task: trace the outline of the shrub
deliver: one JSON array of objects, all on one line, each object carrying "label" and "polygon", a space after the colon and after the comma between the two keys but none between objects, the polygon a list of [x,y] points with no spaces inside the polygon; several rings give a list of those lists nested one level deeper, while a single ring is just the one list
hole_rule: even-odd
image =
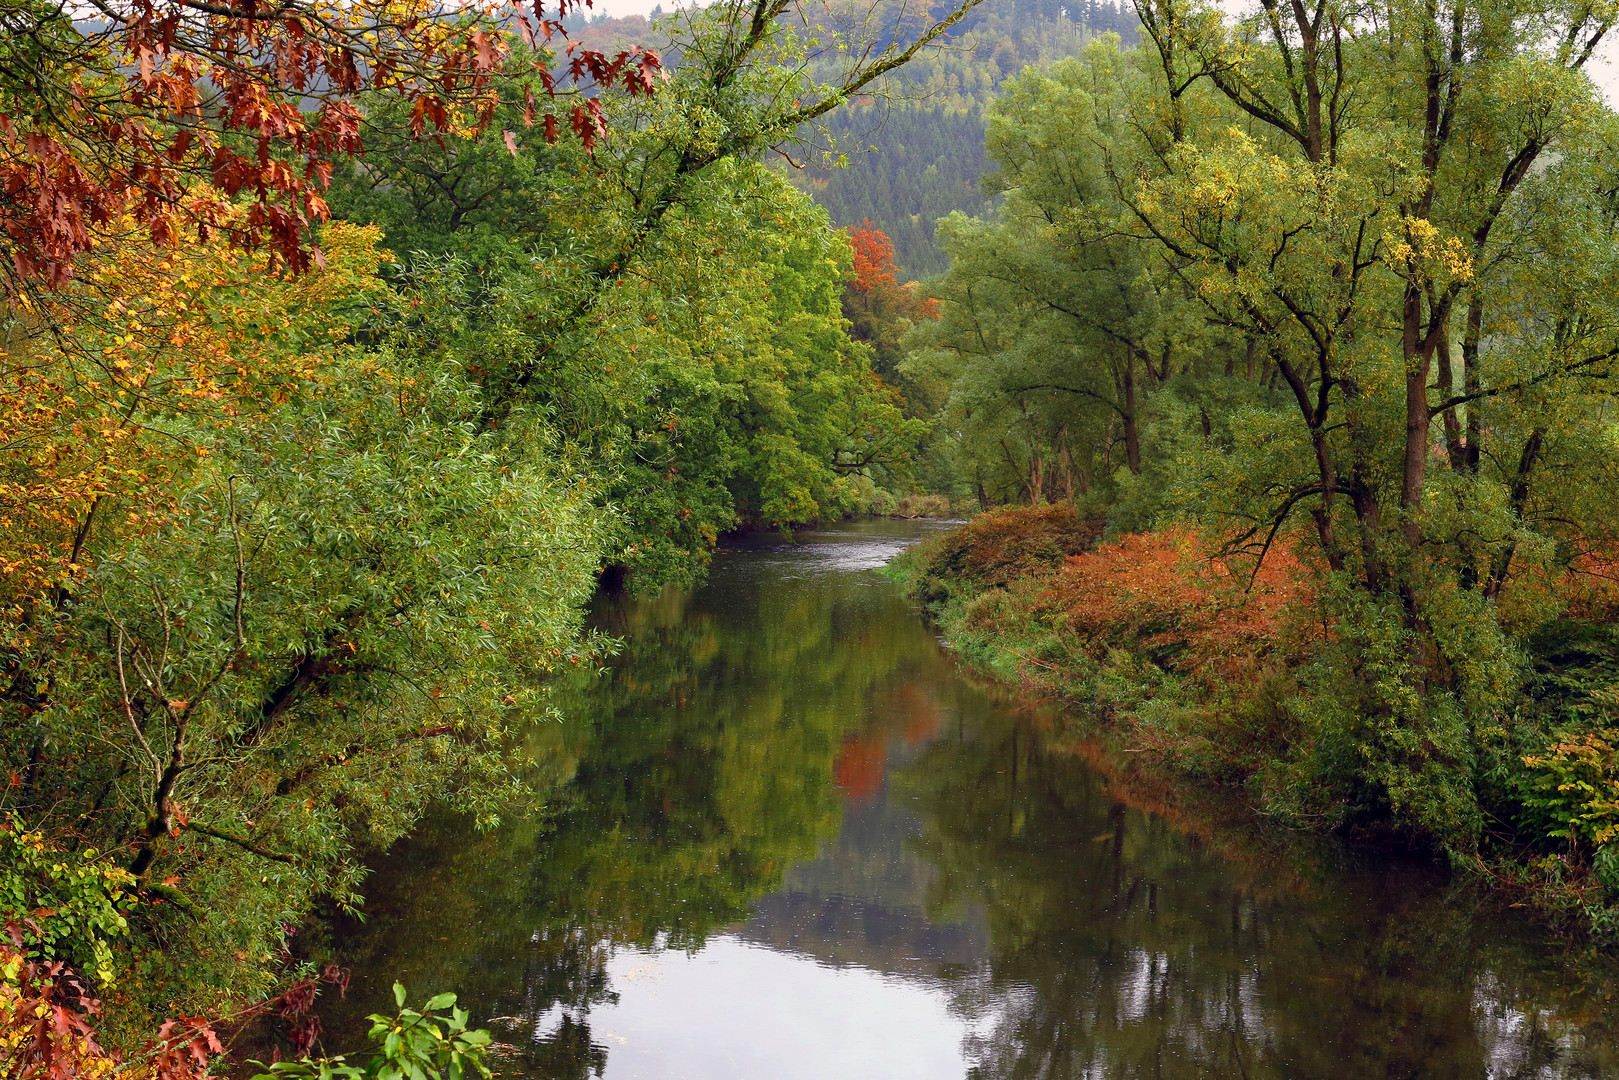
[{"label": "shrub", "polygon": [[1562,736],[1542,753],[1525,756],[1522,763],[1531,770],[1530,791],[1523,801],[1528,812],[1541,820],[1543,834],[1602,849],[1619,835],[1619,730],[1606,729]]},{"label": "shrub", "polygon": [[1278,656],[1294,661],[1305,647],[1298,613],[1314,599],[1308,576],[1290,550],[1278,544],[1258,568],[1221,557],[1202,536],[1183,528],[1129,536],[1069,559],[1050,584],[1044,602],[1061,611],[1062,635],[1098,662],[1117,649],[1171,672],[1191,677],[1212,691],[1251,682],[1269,657]]},{"label": "shrub", "polygon": [[890,512],[894,517],[907,518],[948,518],[953,510],[948,496],[932,494],[913,494],[900,497]]},{"label": "shrub", "polygon": [[927,542],[917,554],[917,571],[911,588],[924,603],[941,604],[953,597],[968,598],[987,588],[1004,588],[1011,582],[1051,576],[1061,567],[1063,558],[1088,550],[1104,530],[1102,519],[1083,517],[1066,503],[1038,507],[997,509],[980,514],[961,527]]},{"label": "shrub", "polygon": [[431,998],[420,1011],[405,1007],[406,991],[398,982],[392,986],[397,1008],[395,1015],[373,1014],[367,1017],[373,1023],[368,1036],[380,1047],[364,1065],[350,1063],[345,1055],[270,1064],[250,1062],[262,1070],[252,1080],[471,1080],[475,1077],[489,1080],[493,1073],[484,1061],[493,1039],[487,1029],[468,1029],[468,1012],[455,1007],[456,994],[444,993]]}]

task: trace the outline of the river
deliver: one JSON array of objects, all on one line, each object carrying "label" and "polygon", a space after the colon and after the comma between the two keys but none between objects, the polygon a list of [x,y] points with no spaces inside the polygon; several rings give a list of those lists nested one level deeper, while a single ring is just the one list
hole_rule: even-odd
[{"label": "river", "polygon": [[351,1049],[397,977],[416,997],[449,988],[498,1039],[500,1075],[548,1080],[954,1080],[958,1078],[1589,1078],[1619,1076],[1613,968],[1575,959],[1526,921],[1491,914],[1476,891],[1421,860],[1352,850],[1202,813],[1122,779],[1049,715],[967,677],[879,566],[935,525],[874,521],[736,544],[717,553],[709,582],[694,594],[602,602],[595,622],[625,645],[601,676],[577,678],[559,698],[560,719],[536,724],[526,745],[536,777],[563,792],[546,814],[480,833],[445,813],[375,864],[365,922],[337,921],[328,943],[356,973],[348,999],[325,1005],[328,1048]]}]

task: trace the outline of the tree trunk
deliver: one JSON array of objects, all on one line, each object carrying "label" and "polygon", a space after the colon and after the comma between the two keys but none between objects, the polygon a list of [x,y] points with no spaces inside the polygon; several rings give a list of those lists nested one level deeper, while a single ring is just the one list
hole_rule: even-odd
[{"label": "tree trunk", "polygon": [[1141,468],[1135,373],[1135,350],[1127,349],[1123,383],[1124,397],[1123,419],[1126,447],[1126,463],[1132,473],[1139,473]]},{"label": "tree trunk", "polygon": [[1070,507],[1074,506],[1075,496],[1075,487],[1072,462],[1066,428],[1062,428],[1059,435],[1060,457],[1063,470],[1066,498]]},{"label": "tree trunk", "polygon": [[[1463,371],[1464,393],[1475,396],[1480,390],[1479,359],[1481,336],[1483,301],[1478,289],[1474,289],[1469,298],[1463,342]],[[1464,464],[1469,471],[1476,473],[1480,464],[1482,417],[1482,398],[1476,397],[1466,405]]]},{"label": "tree trunk", "polygon": [[[1509,502],[1515,517],[1521,519],[1525,509],[1530,488],[1530,478],[1542,450],[1545,432],[1538,428],[1533,430],[1522,451],[1518,468],[1509,496]],[[1484,588],[1484,595],[1492,600],[1497,598],[1509,575],[1516,545],[1509,542],[1497,557]]]},{"label": "tree trunk", "polygon": [[[1451,468],[1460,471],[1465,467],[1465,448],[1460,418],[1454,406],[1445,410],[1442,416],[1447,455]],[[1445,399],[1452,399],[1457,395],[1458,389],[1448,329],[1443,327],[1436,353],[1438,379]]]},{"label": "tree trunk", "polygon": [[1400,505],[1403,513],[1403,532],[1408,555],[1417,552],[1421,537],[1421,511],[1427,461],[1430,425],[1427,386],[1431,365],[1431,350],[1422,349],[1421,332],[1422,296],[1419,286],[1407,284],[1403,315],[1404,357],[1406,369],[1404,466]]}]

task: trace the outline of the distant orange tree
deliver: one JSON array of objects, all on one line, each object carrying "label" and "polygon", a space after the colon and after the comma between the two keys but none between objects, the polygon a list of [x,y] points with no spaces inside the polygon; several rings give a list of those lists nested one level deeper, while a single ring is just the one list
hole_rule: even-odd
[{"label": "distant orange tree", "polygon": [[842,301],[844,314],[851,322],[851,337],[872,345],[878,373],[891,383],[897,381],[898,364],[904,353],[900,343],[905,333],[918,322],[938,318],[938,301],[928,297],[917,282],[899,283],[893,241],[867,219],[850,232],[854,275],[847,285]]}]

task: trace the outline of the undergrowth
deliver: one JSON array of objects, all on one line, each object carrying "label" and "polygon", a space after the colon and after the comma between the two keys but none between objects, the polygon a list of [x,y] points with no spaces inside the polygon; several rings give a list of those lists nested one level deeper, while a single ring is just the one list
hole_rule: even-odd
[{"label": "undergrowth", "polygon": [[1419,710],[1381,696],[1406,658],[1382,613],[1351,608],[1326,575],[1279,542],[1261,563],[1227,560],[1195,530],[1177,528],[1103,541],[1104,521],[1056,506],[996,509],[919,546],[897,563],[894,572],[926,607],[964,662],[1030,694],[1071,704],[1113,749],[1142,753],[1172,774],[1238,788],[1262,811],[1292,827],[1423,846],[1496,886],[1511,902],[1530,904],[1605,944],[1619,944],[1619,634],[1598,605],[1574,605],[1563,616],[1500,646],[1520,676],[1487,698],[1458,676],[1456,691],[1435,691]]}]

